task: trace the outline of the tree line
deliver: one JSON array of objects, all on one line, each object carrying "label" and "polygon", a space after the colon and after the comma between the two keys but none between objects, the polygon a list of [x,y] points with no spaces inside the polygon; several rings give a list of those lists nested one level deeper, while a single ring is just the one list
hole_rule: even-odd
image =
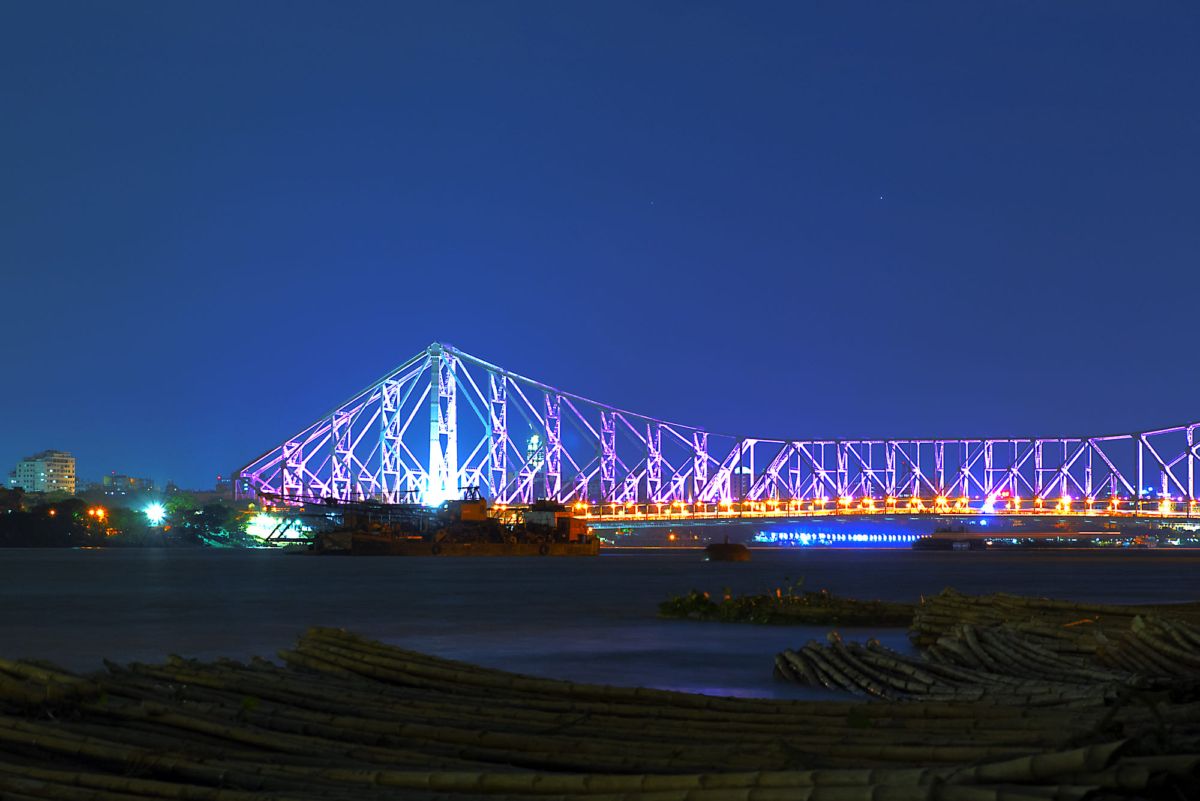
[{"label": "tree line", "polygon": [[191,495],[179,495],[162,502],[164,517],[156,524],[143,509],[92,504],[77,496],[60,499],[35,498],[18,489],[0,489],[0,547],[251,547],[261,543],[246,531],[249,514],[221,503],[209,503],[202,506]]}]

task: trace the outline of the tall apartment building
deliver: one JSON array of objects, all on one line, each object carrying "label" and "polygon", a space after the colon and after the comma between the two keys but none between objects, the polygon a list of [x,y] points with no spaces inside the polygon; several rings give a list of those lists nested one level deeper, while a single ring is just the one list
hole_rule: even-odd
[{"label": "tall apartment building", "polygon": [[75,459],[67,452],[48,450],[23,459],[9,475],[8,485],[10,489],[20,487],[29,492],[50,492],[61,490],[74,494],[75,490]]}]

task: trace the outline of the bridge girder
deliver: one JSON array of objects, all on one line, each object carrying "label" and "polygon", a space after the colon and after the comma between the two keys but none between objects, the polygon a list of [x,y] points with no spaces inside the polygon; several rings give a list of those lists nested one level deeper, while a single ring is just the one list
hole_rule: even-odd
[{"label": "bridge girder", "polygon": [[[1200,450],[1193,423],[1148,431],[1092,437],[1032,437],[917,439],[789,439],[751,438],[678,424],[605,405],[517,374],[441,343],[434,344],[236,472],[235,483],[242,498],[265,494],[297,502],[315,497],[437,503],[475,486],[496,503],[528,502],[540,496],[565,503],[608,504],[722,503],[764,501],[855,503],[909,498],[930,503],[973,501],[994,505],[1016,500],[1096,504],[1157,500],[1190,506],[1196,502],[1195,472]],[[419,459],[425,439],[429,460]],[[424,432],[417,420],[429,420]]]}]

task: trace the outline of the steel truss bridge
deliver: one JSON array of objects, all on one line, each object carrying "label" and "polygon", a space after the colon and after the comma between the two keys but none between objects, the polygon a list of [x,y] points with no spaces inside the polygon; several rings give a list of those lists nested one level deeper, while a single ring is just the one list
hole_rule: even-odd
[{"label": "steel truss bridge", "polygon": [[855,515],[1029,515],[1182,518],[1196,517],[1197,424],[1106,436],[927,439],[770,439],[713,432],[619,409],[534,381],[441,343],[437,342],[239,470],[234,479],[240,497],[270,496],[278,502],[300,504],[315,497],[348,501],[374,499],[384,503],[420,502],[432,506],[475,486],[496,504],[524,504],[543,497],[571,505],[600,525],[802,518]]}]

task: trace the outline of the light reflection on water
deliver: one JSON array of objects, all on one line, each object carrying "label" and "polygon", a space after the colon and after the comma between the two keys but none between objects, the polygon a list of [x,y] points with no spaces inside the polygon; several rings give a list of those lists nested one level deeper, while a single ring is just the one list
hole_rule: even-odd
[{"label": "light reflection on water", "polygon": [[[755,626],[655,619],[657,602],[695,588],[717,594],[727,585],[734,594],[761,592],[806,575],[804,587],[857,597],[908,601],[951,585],[970,593],[997,591],[1116,603],[1194,601],[1200,554],[1185,552],[922,553],[907,551],[819,550],[756,550],[750,563],[705,563],[697,550],[612,551],[591,559],[482,559],[314,558],[267,552],[191,550],[9,550],[0,550],[0,657],[43,657],[77,670],[99,669],[102,656],[118,662],[161,661],[168,652],[209,660],[221,655],[244,660],[255,654],[270,658],[308,625],[338,626],[415,650],[528,674],[602,684],[636,685],[728,695],[778,697],[829,697],[826,691],[796,688],[771,679],[773,653],[824,637],[825,628]],[[889,647],[909,648],[903,629],[842,629],[844,640],[876,636]]]}]

